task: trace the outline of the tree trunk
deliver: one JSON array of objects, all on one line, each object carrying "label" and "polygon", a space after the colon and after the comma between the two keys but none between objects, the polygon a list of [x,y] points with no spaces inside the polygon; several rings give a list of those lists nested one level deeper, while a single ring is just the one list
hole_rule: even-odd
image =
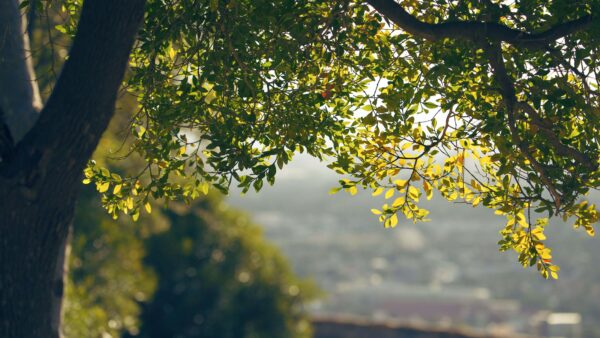
[{"label": "tree trunk", "polygon": [[96,146],[112,115],[118,91],[137,30],[144,13],[144,0],[85,0],[77,33],[69,55],[52,93],[34,126],[0,163],[0,337],[59,337],[60,305],[64,289],[60,271],[81,178],[81,172]]},{"label": "tree trunk", "polygon": [[2,224],[0,231],[0,257],[1,261],[0,280],[0,288],[2,295],[0,306],[0,337],[59,337],[58,325],[60,317],[60,302],[63,292],[62,276],[57,278],[56,272],[59,267],[60,258],[64,251],[74,203],[73,197],[66,201],[51,194],[44,196],[49,203],[33,203],[25,197],[14,192],[4,189],[0,194],[0,217]]}]

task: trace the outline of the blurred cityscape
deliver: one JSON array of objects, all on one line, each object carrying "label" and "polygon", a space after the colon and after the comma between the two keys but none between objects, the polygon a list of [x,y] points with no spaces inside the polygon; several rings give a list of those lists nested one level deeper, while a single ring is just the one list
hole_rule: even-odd
[{"label": "blurred cityscape", "polygon": [[431,211],[430,222],[421,224],[403,221],[395,229],[384,229],[369,209],[380,207],[382,200],[364,192],[351,196],[342,192],[332,196],[327,192],[337,184],[338,176],[316,160],[301,156],[285,168],[274,186],[265,188],[258,194],[251,192],[243,196],[234,190],[228,200],[231,204],[247,211],[264,229],[266,236],[282,249],[299,275],[313,278],[327,295],[310,307],[315,318],[347,317],[367,319],[373,322],[396,322],[404,324],[453,329],[469,328],[482,333],[512,337],[518,333],[541,337],[600,337],[600,279],[599,247],[595,240],[561,222],[552,222],[547,232],[549,245],[554,249],[555,260],[562,268],[559,281],[544,280],[534,269],[522,269],[513,252],[499,253],[497,243],[504,219],[483,208],[475,208],[434,198],[424,204]]}]

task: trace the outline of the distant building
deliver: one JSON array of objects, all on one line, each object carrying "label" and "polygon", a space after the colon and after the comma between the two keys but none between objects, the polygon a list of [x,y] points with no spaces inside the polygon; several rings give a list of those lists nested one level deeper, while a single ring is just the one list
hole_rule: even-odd
[{"label": "distant building", "polygon": [[336,293],[331,295],[325,308],[315,312],[316,315],[349,314],[344,313],[344,309],[354,309],[355,314],[377,320],[400,320],[406,323],[434,325],[438,327],[455,327],[464,326],[476,328],[483,332],[494,333],[500,332],[504,333],[525,332],[530,328],[527,317],[516,300],[505,300],[493,299],[487,289],[477,288],[462,288],[458,287],[444,288],[425,286],[389,284],[385,282],[377,285],[349,285],[338,289]]},{"label": "distant building", "polygon": [[580,313],[555,313],[547,311],[541,311],[531,318],[531,325],[535,333],[541,337],[556,338],[582,338],[582,319]]}]

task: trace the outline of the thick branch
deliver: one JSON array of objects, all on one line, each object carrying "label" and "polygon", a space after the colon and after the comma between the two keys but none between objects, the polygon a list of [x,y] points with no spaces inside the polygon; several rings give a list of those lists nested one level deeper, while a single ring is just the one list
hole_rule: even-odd
[{"label": "thick branch", "polygon": [[504,42],[527,48],[535,49],[540,48],[552,41],[589,27],[592,22],[592,15],[587,15],[575,20],[556,25],[545,31],[534,33],[530,33],[508,27],[496,22],[456,21],[434,24],[423,22],[412,16],[399,4],[393,0],[367,0],[367,3],[388,19],[410,34],[433,41],[439,40],[444,38],[465,39],[478,42],[485,38],[493,42]]},{"label": "thick branch", "polygon": [[[42,111],[39,120],[17,147],[15,155],[7,165],[0,167],[0,175],[13,176],[30,168],[36,172],[27,174],[29,182],[24,182],[28,187],[38,182],[52,183],[52,180],[43,180],[44,177],[55,177],[58,183],[63,178],[73,182],[79,179],[80,173],[95,148],[113,113],[119,87],[123,78],[127,63],[144,10],[144,0],[85,0],[77,32],[67,60],[46,105]],[[63,181],[55,187],[59,190],[70,185]]]},{"label": "thick branch", "polygon": [[38,87],[35,78],[32,63],[28,35],[26,31],[26,21],[19,11],[19,0],[0,0],[0,107],[5,116],[0,116],[0,121],[5,121],[8,126],[15,141],[19,141],[33,125],[38,117],[38,112],[42,105]]}]

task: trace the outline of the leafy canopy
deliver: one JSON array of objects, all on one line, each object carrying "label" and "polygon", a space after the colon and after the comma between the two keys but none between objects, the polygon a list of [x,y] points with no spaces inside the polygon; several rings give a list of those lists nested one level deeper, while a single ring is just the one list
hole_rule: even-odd
[{"label": "leafy canopy", "polygon": [[[85,171],[85,183],[95,182],[107,211],[116,217],[120,211],[137,217],[144,207],[150,212],[149,199],[192,199],[207,191],[211,184],[225,191],[234,183],[246,190],[262,188],[263,182],[274,183],[276,173],[300,151],[331,162],[330,167],[344,176],[340,188],[354,194],[358,188],[368,188],[390,200],[379,210],[372,210],[388,228],[398,224],[398,213],[413,221],[425,221],[428,212],[418,205],[422,197],[429,199],[436,193],[449,200],[488,207],[508,219],[499,243],[501,250],[515,249],[523,266],[535,265],[543,276],[556,278],[558,270],[545,243],[544,229],[552,216],[573,220],[575,228],[583,228],[592,236],[599,216],[596,207],[585,200],[586,193],[599,187],[598,152],[599,93],[598,89],[600,20],[595,20],[600,6],[599,0],[429,1],[402,0],[336,1],[298,0],[150,0],[139,40],[131,59],[131,72],[125,87],[138,96],[139,110],[131,126],[133,139],[130,150],[146,159],[146,169],[130,177],[122,177],[92,163]],[[74,20],[59,27],[67,33],[74,32]],[[77,1],[64,8],[76,15]]]},{"label": "leafy canopy", "polygon": [[[80,197],[73,228],[65,304],[63,333],[66,338],[87,337],[185,337],[192,336],[228,338],[257,337],[272,338],[287,337],[300,338],[309,336],[311,331],[305,306],[320,293],[312,283],[295,275],[283,254],[265,239],[259,227],[240,212],[226,205],[222,195],[212,189],[207,196],[202,196],[189,206],[175,202],[167,209],[155,205],[151,215],[143,215],[136,224],[122,217],[117,220],[111,220],[99,203],[94,187],[88,186]],[[124,125],[128,117],[121,113],[116,115],[102,139],[96,152],[99,164],[110,166],[110,171],[125,172],[144,164],[132,157],[116,162],[108,160],[106,153],[120,145],[119,127]],[[131,106],[131,97],[127,96],[118,100],[121,107]]]}]

